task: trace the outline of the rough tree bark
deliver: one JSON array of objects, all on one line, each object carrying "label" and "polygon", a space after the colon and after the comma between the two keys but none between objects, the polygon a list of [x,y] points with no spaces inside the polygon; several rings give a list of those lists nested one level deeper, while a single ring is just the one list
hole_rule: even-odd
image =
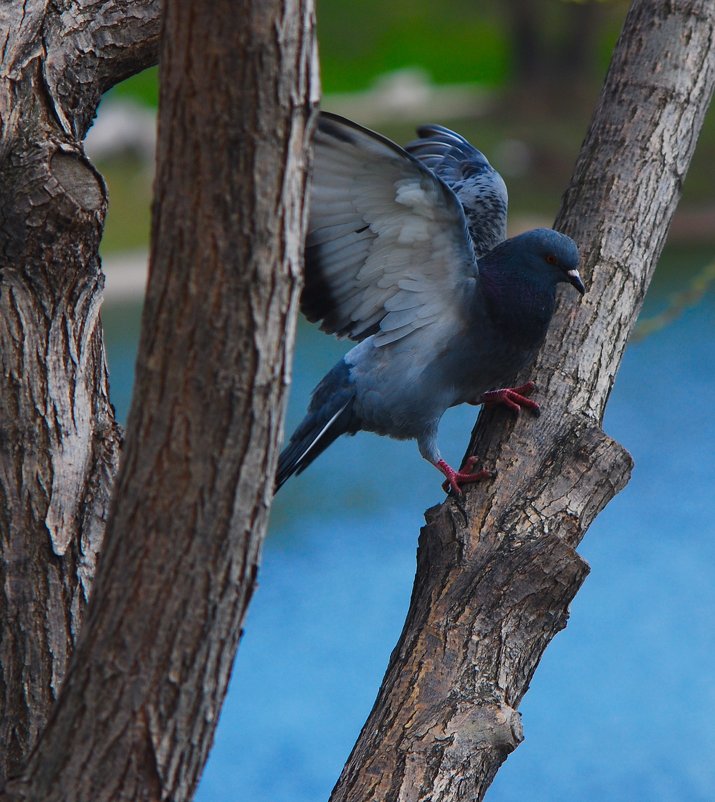
[{"label": "rough tree bark", "polygon": [[500,765],[523,738],[518,707],[545,647],[567,621],[568,607],[589,569],[574,549],[599,511],[627,482],[632,465],[628,453],[601,431],[604,408],[627,341],[664,242],[715,81],[715,4],[710,0],[634,0],[555,227],[571,235],[581,247],[589,291],[579,308],[560,305],[549,335],[530,377],[536,380],[543,403],[541,417],[515,420],[505,412],[482,413],[469,448],[484,466],[498,470],[496,481],[469,489],[463,513],[452,499],[429,511],[420,539],[417,574],[408,616],[373,709],[331,797],[331,802],[481,800]]},{"label": "rough tree bark", "polygon": [[158,50],[158,3],[153,0],[117,0],[110,7],[96,2],[50,3],[45,0],[4,1],[0,6],[0,325],[0,606],[2,618],[0,649],[0,788],[8,772],[18,771],[43,728],[62,681],[84,614],[105,524],[121,438],[109,401],[102,334],[98,319],[103,283],[97,253],[106,207],[106,186],[83,155],[81,141],[92,119],[101,93],[114,83],[156,61]]},{"label": "rough tree bark", "polygon": [[22,776],[8,783],[3,799],[58,800],[190,800],[210,746],[255,577],[273,481],[299,287],[309,126],[318,95],[312,2],[216,0],[208,6],[166,1],[163,10],[158,164],[149,281],[137,367],[136,386],[106,540],[88,616],[52,716]]}]

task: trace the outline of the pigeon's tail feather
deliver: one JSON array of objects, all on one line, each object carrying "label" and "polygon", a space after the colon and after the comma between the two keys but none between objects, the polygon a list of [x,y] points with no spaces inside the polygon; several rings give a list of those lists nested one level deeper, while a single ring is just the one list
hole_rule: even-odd
[{"label": "pigeon's tail feather", "polygon": [[319,423],[308,428],[303,437],[296,439],[292,438],[290,443],[280,455],[278,468],[276,476],[276,492],[293,474],[299,474],[341,435],[350,431],[351,405],[349,400],[333,414],[321,427]]},{"label": "pigeon's tail feather", "polygon": [[275,493],[293,474],[299,474],[342,434],[353,434],[360,428],[353,411],[354,393],[347,365],[342,361],[331,370],[315,390],[307,415],[293,434],[288,445],[280,455],[275,484]]}]

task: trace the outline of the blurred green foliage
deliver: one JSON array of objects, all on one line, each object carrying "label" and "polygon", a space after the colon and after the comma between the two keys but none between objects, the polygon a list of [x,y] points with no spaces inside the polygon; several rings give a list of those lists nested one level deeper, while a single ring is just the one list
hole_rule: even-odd
[{"label": "blurred green foliage", "polygon": [[[556,212],[584,134],[628,3],[624,0],[600,0],[588,11],[581,0],[446,0],[438,5],[428,0],[394,0],[387,4],[379,0],[316,0],[322,87],[325,94],[368,90],[380,75],[405,67],[420,67],[438,84],[475,83],[492,90],[488,110],[454,119],[432,119],[428,108],[422,121],[448,124],[477,144],[504,175],[509,188],[512,219],[525,215],[549,222]],[[103,252],[147,246],[152,178],[146,168],[125,156],[99,166],[110,187],[110,210],[103,242]],[[715,205],[715,110],[707,118],[684,191],[684,205]],[[110,96],[131,98],[152,106],[158,105],[158,69],[149,69],[111,90]],[[529,151],[527,167],[510,175],[504,143],[517,142]],[[375,127],[402,144],[414,137],[414,124],[386,121]],[[562,69],[569,58],[579,61],[571,40],[582,38],[588,53],[586,69]],[[518,27],[533,64],[549,62],[542,75],[535,77],[515,44]],[[584,34],[590,19],[593,30]]]},{"label": "blurred green foliage", "polygon": [[[418,66],[426,71],[437,84],[460,83],[478,83],[488,87],[503,87],[513,74],[514,50],[510,27],[522,1],[484,0],[444,0],[438,4],[428,0],[391,0],[390,4],[377,0],[317,0],[317,20],[322,86],[325,93],[358,91],[370,87],[377,77],[400,68]],[[539,38],[552,50],[568,33],[569,6],[591,3],[609,10],[598,37],[596,70],[605,70],[627,4],[621,0],[539,0]],[[150,105],[158,104],[158,69],[151,68],[116,87],[111,93],[115,96],[132,97]]]},{"label": "blurred green foliage", "polygon": [[109,192],[109,208],[101,244],[102,254],[147,248],[150,240],[150,213],[153,184],[153,165],[147,165],[134,157],[123,156],[105,161],[98,166],[107,184]]},{"label": "blurred green foliage", "polygon": [[158,102],[159,91],[158,82],[158,67],[151,67],[117,85],[107,93],[107,97],[114,98],[130,98],[139,101],[149,106],[158,107]]},{"label": "blurred green foliage", "polygon": [[465,0],[434,3],[427,0],[391,0],[390,4],[377,0],[364,0],[358,4],[351,0],[317,0],[318,33],[323,91],[327,93],[361,90],[370,86],[379,75],[408,66],[418,65],[427,71],[436,83],[475,82],[490,86],[500,86],[507,79],[510,67],[510,45],[496,5]]},{"label": "blurred green foliage", "polygon": [[[393,0],[389,4],[378,0],[367,0],[357,3],[352,0],[318,0],[317,15],[323,92],[348,92],[368,88],[379,75],[407,66],[421,65],[437,83],[474,82],[496,87],[505,81],[509,72],[510,48],[504,27],[494,4],[475,3],[471,0],[452,0],[439,4],[424,0]],[[158,68],[152,68],[125,81],[110,93],[115,96],[131,97],[149,105],[158,104]]]}]

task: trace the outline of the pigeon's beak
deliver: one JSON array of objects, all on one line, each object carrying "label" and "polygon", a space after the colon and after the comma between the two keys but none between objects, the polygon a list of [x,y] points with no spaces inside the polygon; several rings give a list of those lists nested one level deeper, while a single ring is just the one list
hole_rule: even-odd
[{"label": "pigeon's beak", "polygon": [[585,294],[586,290],[579,273],[577,269],[573,269],[567,271],[568,280],[577,290],[582,296]]}]

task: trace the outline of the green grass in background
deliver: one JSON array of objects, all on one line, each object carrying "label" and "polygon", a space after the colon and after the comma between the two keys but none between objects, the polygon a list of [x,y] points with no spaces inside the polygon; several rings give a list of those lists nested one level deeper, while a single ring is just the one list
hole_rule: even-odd
[{"label": "green grass in background", "polygon": [[[423,122],[441,122],[461,132],[481,148],[500,171],[506,167],[500,160],[504,141],[523,141],[530,154],[529,169],[521,175],[505,175],[509,190],[512,216],[533,215],[553,219],[587,128],[589,117],[626,7],[622,0],[606,0],[614,9],[600,35],[597,70],[584,93],[586,102],[565,103],[565,109],[554,113],[510,84],[513,56],[504,5],[496,1],[452,0],[437,5],[429,0],[393,0],[388,5],[378,0],[318,0],[317,14],[322,86],[329,106],[329,94],[368,90],[379,76],[396,69],[419,66],[438,84],[473,83],[485,86],[493,95],[488,112],[456,119],[433,119],[426,108]],[[104,253],[148,246],[152,178],[147,168],[128,157],[97,165],[110,186],[110,209],[102,248]],[[710,110],[684,190],[682,208],[715,204],[715,110]],[[158,102],[158,68],[152,68],[120,84],[108,96],[131,98],[154,107]],[[544,0],[542,14],[546,32],[556,43],[567,5],[566,0]],[[414,137],[413,125],[388,120],[375,126],[401,144]]]},{"label": "green grass in background", "polygon": [[425,70],[436,83],[480,83],[487,86],[500,86],[506,81],[510,68],[510,47],[494,6],[469,0],[453,0],[447,3],[419,2],[412,0],[394,0],[387,4],[379,0],[365,0],[358,4],[351,0],[318,0],[317,14],[322,86],[325,93],[363,90],[372,85],[377,77],[387,72],[416,65]]},{"label": "green grass in background", "polygon": [[157,107],[159,94],[158,81],[158,67],[151,67],[117,85],[108,92],[106,96],[110,98],[129,98],[143,103],[149,106]]},{"label": "green grass in background", "polygon": [[[351,0],[319,0],[317,11],[322,86],[324,92],[349,92],[368,89],[378,77],[389,71],[411,66],[421,66],[436,83],[481,83],[488,86],[500,86],[506,81],[510,70],[510,46],[502,24],[493,4],[476,3],[472,0],[453,0],[440,4],[419,0],[393,0],[388,5],[380,0],[364,0],[358,4]],[[152,68],[129,79],[111,91],[110,96],[134,98],[154,107],[158,102],[158,68]]]},{"label": "green grass in background", "polygon": [[107,184],[109,192],[109,207],[101,244],[102,255],[124,251],[148,248],[150,236],[150,211],[152,198],[153,178],[151,167],[132,157],[123,157],[100,163],[98,167]]}]

